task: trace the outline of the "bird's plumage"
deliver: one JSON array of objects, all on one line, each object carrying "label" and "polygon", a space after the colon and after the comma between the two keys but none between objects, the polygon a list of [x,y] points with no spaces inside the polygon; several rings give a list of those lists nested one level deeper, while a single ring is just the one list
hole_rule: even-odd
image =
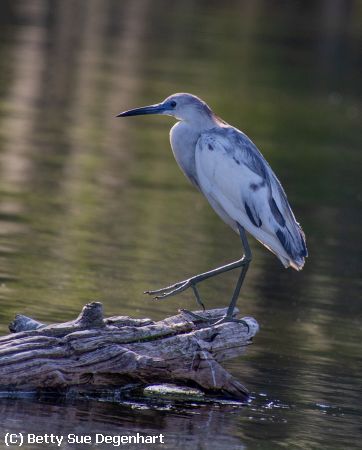
[{"label": "bird's plumage", "polygon": [[172,128],[170,134],[171,147],[177,162],[184,173],[190,180],[206,197],[211,205],[224,221],[232,227],[236,232],[240,232],[240,226],[245,229],[274,253],[281,260],[285,267],[291,266],[297,270],[302,269],[307,252],[304,234],[293,213],[281,184],[267,162],[252,141],[242,132],[226,123],[215,115],[206,103],[194,95],[182,93],[172,95],[160,103],[123,112],[119,117],[143,114],[161,114],[170,115],[179,120]]},{"label": "bird's plumage", "polygon": [[286,195],[279,181],[266,161],[253,143],[244,133],[230,126],[222,125],[208,130],[201,133],[196,145],[195,160],[198,183],[202,191],[221,218],[238,232],[237,222],[280,258],[285,267],[291,266],[299,271],[304,266],[304,257],[307,256],[304,234],[296,220],[288,202]]}]

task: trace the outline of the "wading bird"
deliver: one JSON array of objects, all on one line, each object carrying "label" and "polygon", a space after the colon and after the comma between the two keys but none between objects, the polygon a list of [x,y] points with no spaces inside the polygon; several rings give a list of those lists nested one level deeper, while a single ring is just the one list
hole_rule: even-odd
[{"label": "wading bird", "polygon": [[[252,256],[245,232],[245,229],[278,257],[286,268],[290,266],[297,270],[302,270],[307,253],[305,236],[292,211],[283,188],[269,165],[252,141],[241,131],[231,126],[216,116],[206,103],[196,96],[185,93],[180,93],[169,96],[161,103],[121,112],[117,117],[151,114],[161,114],[175,117],[178,121],[170,130],[170,141],[174,156],[181,169],[194,186],[203,193],[215,211],[241,238],[244,254],[239,260],[215,269],[194,276],[161,289],[145,292],[159,299],[175,295],[189,288],[193,290],[197,302],[205,309],[197,287],[198,283],[220,274],[238,268],[242,268],[226,314],[217,323],[239,320],[233,318],[234,309]],[[193,317],[202,318],[188,311]]]}]

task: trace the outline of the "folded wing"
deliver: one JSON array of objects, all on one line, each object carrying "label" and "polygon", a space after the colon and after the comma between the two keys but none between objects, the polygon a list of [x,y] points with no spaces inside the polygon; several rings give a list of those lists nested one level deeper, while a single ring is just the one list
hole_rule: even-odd
[{"label": "folded wing", "polygon": [[241,225],[265,246],[275,253],[286,267],[291,266],[298,270],[302,269],[307,252],[304,234],[293,213],[281,184],[268,164],[251,140],[242,132],[231,126],[216,127],[201,134],[197,144],[195,156],[196,169],[200,188],[212,206],[225,222],[229,224],[234,230],[238,231],[236,223]]}]

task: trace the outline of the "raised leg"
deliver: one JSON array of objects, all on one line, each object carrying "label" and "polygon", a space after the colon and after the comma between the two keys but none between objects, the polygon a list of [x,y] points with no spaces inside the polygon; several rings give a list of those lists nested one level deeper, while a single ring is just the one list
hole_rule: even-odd
[{"label": "raised leg", "polygon": [[209,271],[194,276],[161,289],[145,291],[145,294],[153,295],[156,294],[154,298],[157,299],[163,299],[175,295],[184,291],[190,287],[192,287],[201,282],[207,279],[220,274],[234,269],[240,267],[244,265],[244,255],[242,258],[236,261],[231,263]]},{"label": "raised leg", "polygon": [[[238,224],[238,227],[244,251],[244,254],[242,258],[234,262],[209,271],[194,276],[182,281],[161,289],[147,291],[144,293],[151,295],[155,294],[155,299],[163,299],[177,294],[184,291],[190,287],[193,289],[196,300],[201,307],[205,309],[203,302],[202,302],[198,291],[196,285],[204,280],[229,271],[241,267],[242,269],[235,288],[225,317],[221,318],[219,322],[223,321],[235,321],[232,316],[240,291],[242,285],[252,257],[251,251],[247,239],[244,228]],[[195,318],[204,319],[192,313],[190,314]],[[191,313],[185,310],[183,310],[186,312]]]}]

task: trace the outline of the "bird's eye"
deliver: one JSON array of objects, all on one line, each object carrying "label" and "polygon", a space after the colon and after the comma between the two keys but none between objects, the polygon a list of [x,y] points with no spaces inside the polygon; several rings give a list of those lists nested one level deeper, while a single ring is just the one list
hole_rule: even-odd
[{"label": "bird's eye", "polygon": [[171,107],[174,108],[176,107],[176,101],[171,101],[170,104]]}]

